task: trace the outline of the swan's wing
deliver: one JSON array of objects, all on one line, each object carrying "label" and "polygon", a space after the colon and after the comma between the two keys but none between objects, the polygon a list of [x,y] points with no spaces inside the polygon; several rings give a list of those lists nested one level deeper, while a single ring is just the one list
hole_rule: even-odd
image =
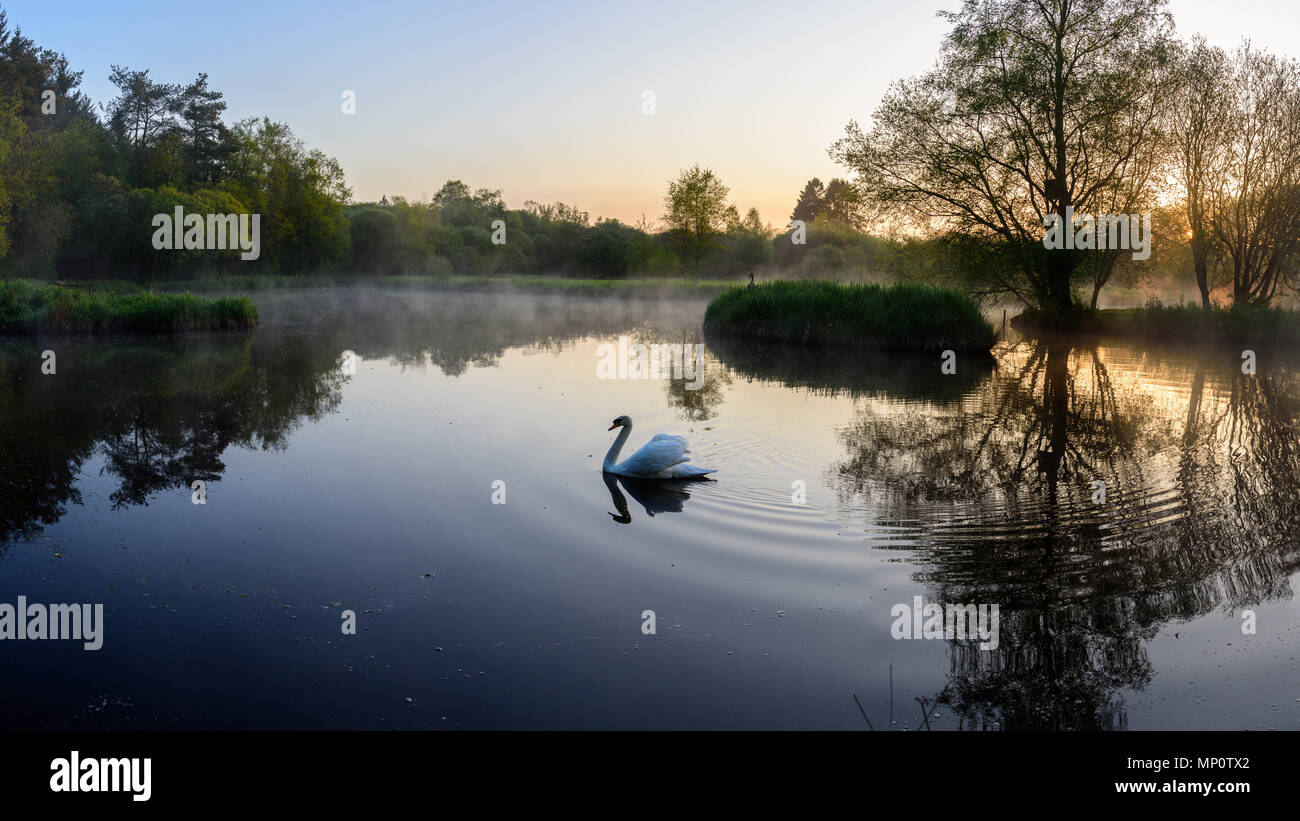
[{"label": "swan's wing", "polygon": [[658,434],[625,461],[619,468],[633,471],[641,475],[650,475],[662,472],[676,465],[687,461],[688,441],[681,436]]}]

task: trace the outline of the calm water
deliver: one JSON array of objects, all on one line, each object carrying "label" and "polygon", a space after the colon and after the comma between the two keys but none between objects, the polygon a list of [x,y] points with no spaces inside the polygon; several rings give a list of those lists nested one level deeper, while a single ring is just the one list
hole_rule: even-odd
[{"label": "calm water", "polygon": [[[778,349],[701,337],[702,304],[337,290],[257,296],[264,323],[255,333],[158,339],[0,341],[0,602],[103,602],[107,616],[103,650],[87,653],[78,642],[3,641],[0,728],[833,728],[854,729],[1145,728],[1300,728],[1299,609],[1292,595],[1300,565],[1300,381],[1294,361],[1262,350],[1257,376],[1241,375],[1237,354],[1002,342],[991,361],[959,361],[957,375],[941,375],[937,358]],[[696,463],[719,468],[712,482],[661,484],[602,478],[610,419],[626,412],[636,421],[627,453],[660,431],[688,436]],[[622,335],[634,342],[706,342],[704,382],[597,379],[598,348]],[[893,639],[891,609],[919,597],[938,604],[998,604],[998,649],[959,639]],[[57,351],[57,374],[42,376],[40,351]],[[192,480],[207,482],[207,504],[192,504]],[[356,612],[357,635],[342,635],[343,611]],[[642,634],[644,610],[655,611],[656,634]]]}]

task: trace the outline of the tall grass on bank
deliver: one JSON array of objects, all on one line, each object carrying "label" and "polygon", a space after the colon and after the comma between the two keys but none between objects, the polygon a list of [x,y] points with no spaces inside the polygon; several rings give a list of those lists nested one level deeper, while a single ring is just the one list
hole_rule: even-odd
[{"label": "tall grass on bank", "polygon": [[38,333],[45,332],[78,333],[106,331],[168,332],[229,328],[246,328],[256,325],[258,317],[255,305],[246,297],[199,298],[188,294],[167,294],[149,293],[138,288],[133,291],[112,290],[92,291],[16,280],[0,286],[0,333]]},{"label": "tall grass on bank", "polygon": [[517,276],[386,276],[375,279],[374,284],[403,287],[424,287],[438,289],[472,291],[518,291],[531,293],[579,296],[680,297],[706,297],[713,296],[734,285],[734,281],[718,280],[694,280],[682,278],[630,279],[602,279],[521,275]]},{"label": "tall grass on bank", "polygon": [[[1188,342],[1244,342],[1255,344],[1300,342],[1300,312],[1274,307],[1252,307],[1234,306],[1229,309],[1213,308],[1207,311],[1198,305],[1189,304],[1167,305],[1158,300],[1152,300],[1142,307],[1103,310],[1079,316],[1068,329],[1072,333],[1109,338]],[[1043,319],[1040,313],[1030,310],[1014,318],[1011,326],[1024,333],[1037,334],[1060,329]]]},{"label": "tall grass on bank", "polygon": [[[374,286],[419,289],[481,292],[516,292],[581,296],[711,297],[733,285],[735,281],[713,280],[692,280],[681,278],[631,279],[610,279],[528,275],[393,275],[361,277],[318,275],[277,276],[273,275],[246,275],[213,277],[188,281],[158,282],[155,289],[166,291],[212,292],[217,291],[249,291],[329,287]],[[96,283],[97,291],[107,283]]]},{"label": "tall grass on bank", "polygon": [[729,290],[712,300],[705,313],[705,327],[711,331],[746,337],[810,344],[851,346],[901,350],[957,350],[989,352],[997,338],[993,328],[968,296],[955,290],[905,283],[887,285],[838,283],[802,280],[772,282]]}]

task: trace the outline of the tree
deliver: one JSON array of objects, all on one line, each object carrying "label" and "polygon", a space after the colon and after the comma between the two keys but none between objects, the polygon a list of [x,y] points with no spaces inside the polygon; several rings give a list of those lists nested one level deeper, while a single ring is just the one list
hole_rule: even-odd
[{"label": "tree", "polygon": [[351,195],[338,161],[317,150],[308,150],[287,125],[265,119],[249,118],[236,124],[233,131],[239,149],[229,159],[227,190],[252,213],[261,214],[262,264],[271,269],[288,272],[327,267],[347,258],[350,236],[343,210]]},{"label": "tree", "polygon": [[713,172],[697,165],[682,171],[678,178],[670,183],[664,200],[666,212],[663,219],[673,233],[681,250],[681,258],[696,265],[708,251],[714,238],[726,230],[729,215],[735,219],[735,209],[726,202],[729,190]]},{"label": "tree", "polygon": [[822,207],[817,214],[839,222],[852,228],[860,229],[863,221],[863,205],[861,195],[853,185],[841,179],[832,179],[827,185]]},{"label": "tree", "polygon": [[29,120],[40,116],[41,93],[46,87],[47,69],[42,50],[29,38],[23,36],[20,28],[10,33],[5,13],[0,9],[0,95],[7,96],[18,105],[17,115],[24,119]]},{"label": "tree", "polygon": [[119,96],[110,103],[107,110],[111,129],[138,150],[149,146],[160,136],[175,127],[175,98],[180,90],[178,85],[157,83],[148,78],[148,70],[133,71],[125,67],[114,65],[109,79],[120,91]]},{"label": "tree", "polygon": [[596,276],[615,277],[625,277],[632,265],[636,255],[636,230],[613,219],[601,220],[584,234],[575,248],[575,265],[580,272]]},{"label": "tree", "polygon": [[107,111],[110,131],[126,147],[125,154],[129,157],[130,179],[133,184],[148,187],[178,182],[179,167],[165,149],[155,153],[161,139],[176,133],[176,98],[180,86],[153,82],[148,76],[148,70],[135,71],[114,65],[109,79],[120,89],[120,95],[108,104]]},{"label": "tree", "polygon": [[1224,171],[1226,148],[1224,141],[1232,117],[1231,92],[1232,68],[1226,53],[1209,45],[1199,34],[1178,58],[1179,81],[1175,103],[1171,107],[1169,129],[1173,151],[1173,173],[1183,192],[1195,275],[1204,308],[1210,308],[1209,294],[1212,289],[1209,266],[1212,244],[1210,202],[1212,193]]},{"label": "tree", "polygon": [[[14,192],[15,175],[10,168],[13,158],[13,148],[24,132],[23,124],[17,115],[18,104],[0,94],[0,260],[4,259],[9,250],[9,241],[8,228],[11,218],[10,210]],[[7,266],[5,272],[5,281],[9,280]],[[0,25],[4,17],[0,14]]]},{"label": "tree", "polygon": [[584,226],[588,224],[589,218],[588,213],[572,206],[559,202],[552,204],[541,204],[531,200],[524,203],[524,211],[536,217],[543,222],[565,222]]},{"label": "tree", "polygon": [[825,190],[821,181],[816,177],[807,182],[804,188],[801,192],[791,215],[791,221],[800,220],[806,223],[812,222],[823,209],[825,202]]},{"label": "tree", "polygon": [[208,88],[206,73],[200,73],[195,81],[178,91],[172,105],[181,120],[181,130],[185,135],[186,157],[186,175],[194,184],[211,184],[219,181],[223,162],[236,148],[232,135],[221,121],[221,117],[227,106],[220,92]]},{"label": "tree", "polygon": [[634,263],[641,271],[642,281],[646,280],[648,272],[653,245],[652,234],[654,226],[643,213],[635,226],[637,233],[635,242]]},{"label": "tree", "polygon": [[754,268],[771,263],[774,255],[771,239],[774,233],[762,220],[757,208],[750,208],[744,217],[728,230],[725,240],[727,273],[737,273],[752,272]]},{"label": "tree", "polygon": [[505,209],[500,190],[482,189],[473,192],[466,184],[459,180],[449,180],[434,196],[432,202],[438,210],[442,221],[450,225],[489,228],[491,220],[504,214]]},{"label": "tree", "polygon": [[1300,63],[1255,50],[1247,42],[1235,53],[1228,93],[1231,110],[1221,133],[1226,156],[1211,188],[1211,228],[1231,261],[1234,304],[1267,305],[1281,283],[1295,285],[1294,263],[1300,255]]},{"label": "tree", "polygon": [[953,231],[994,247],[990,250],[1015,262],[1001,288],[1059,318],[1073,312],[1072,281],[1080,254],[1042,248],[1046,215],[1082,212],[1110,203],[1116,190],[1140,191],[1150,183],[1141,153],[1150,150],[1168,83],[1166,65],[1172,42],[1172,22],[1161,0],[966,0],[959,11],[942,13],[953,24],[935,68],[921,77],[895,82],[875,113],[872,131],[865,133],[852,121],[830,151],[832,157],[853,171],[868,202],[899,212],[913,230],[941,235]]}]

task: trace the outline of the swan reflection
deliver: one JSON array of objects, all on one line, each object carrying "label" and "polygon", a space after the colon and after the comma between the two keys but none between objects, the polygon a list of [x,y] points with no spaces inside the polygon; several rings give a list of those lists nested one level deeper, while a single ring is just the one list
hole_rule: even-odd
[{"label": "swan reflection", "polygon": [[602,472],[602,477],[610,493],[611,500],[618,512],[609,514],[613,520],[625,525],[632,521],[627,499],[628,495],[645,510],[646,515],[652,517],[659,513],[681,513],[685,503],[690,497],[687,486],[701,480],[667,480],[621,477]]}]

